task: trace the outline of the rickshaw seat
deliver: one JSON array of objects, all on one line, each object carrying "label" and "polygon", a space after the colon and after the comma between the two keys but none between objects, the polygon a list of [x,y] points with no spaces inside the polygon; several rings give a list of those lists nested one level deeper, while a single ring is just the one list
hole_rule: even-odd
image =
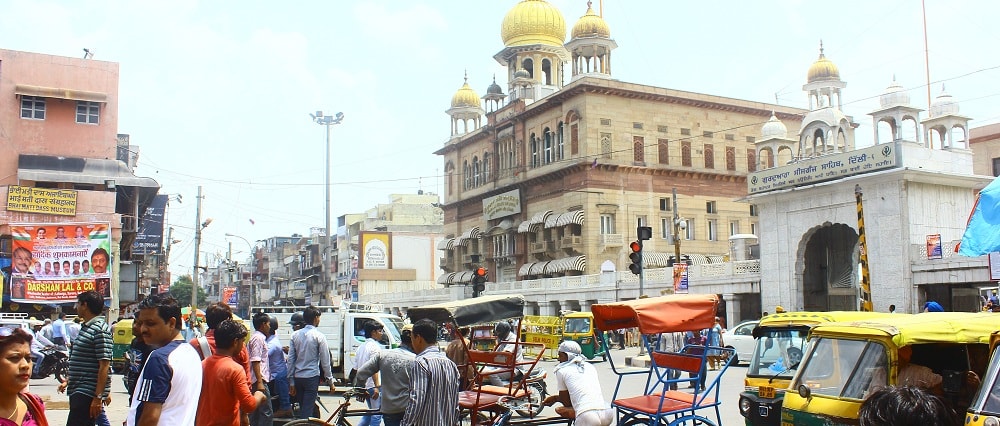
[{"label": "rickshaw seat", "polygon": [[520,398],[526,396],[527,392],[522,388],[511,389],[509,386],[483,385],[482,386],[474,387],[467,392],[475,393],[477,390],[483,393],[501,396],[510,396],[516,398]]},{"label": "rickshaw seat", "polygon": [[503,351],[490,351],[468,350],[468,361],[470,364],[485,365],[497,367],[503,367],[514,368],[515,364],[515,354]]},{"label": "rickshaw seat", "polygon": [[679,370],[692,373],[699,373],[702,368],[702,357],[698,355],[679,353],[656,351],[652,353],[653,362],[660,368]]},{"label": "rickshaw seat", "polygon": [[487,392],[465,391],[461,391],[458,396],[459,408],[477,411],[481,411],[495,406],[501,397],[505,395],[486,393]]},{"label": "rickshaw seat", "polygon": [[678,412],[691,411],[693,403],[675,399],[653,394],[655,395],[644,395],[615,400],[613,405],[628,410],[643,413],[651,416],[660,414]]}]

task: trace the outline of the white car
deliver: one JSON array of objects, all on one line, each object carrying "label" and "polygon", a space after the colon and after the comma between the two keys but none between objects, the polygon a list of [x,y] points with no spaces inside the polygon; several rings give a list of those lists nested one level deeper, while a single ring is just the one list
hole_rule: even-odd
[{"label": "white car", "polygon": [[728,330],[723,336],[723,340],[725,347],[734,349],[736,353],[736,358],[734,364],[739,364],[741,363],[748,364],[753,356],[756,342],[752,333],[754,329],[758,325],[759,321],[753,320],[741,323],[734,328]]}]

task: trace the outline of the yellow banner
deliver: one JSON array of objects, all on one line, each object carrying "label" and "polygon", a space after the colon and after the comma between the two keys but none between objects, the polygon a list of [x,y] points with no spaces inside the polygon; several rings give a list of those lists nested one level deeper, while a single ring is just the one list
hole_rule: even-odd
[{"label": "yellow banner", "polygon": [[12,185],[8,187],[7,210],[32,213],[72,216],[76,215],[77,201],[77,190],[56,190]]}]

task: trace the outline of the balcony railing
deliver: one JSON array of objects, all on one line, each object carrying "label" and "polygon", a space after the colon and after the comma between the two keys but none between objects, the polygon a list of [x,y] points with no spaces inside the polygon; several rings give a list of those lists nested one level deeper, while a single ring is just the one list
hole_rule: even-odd
[{"label": "balcony railing", "polygon": [[578,251],[582,248],[583,244],[582,240],[582,236],[566,236],[561,239],[560,248],[566,251]]},{"label": "balcony railing", "polygon": [[620,247],[624,245],[624,239],[622,234],[601,234],[599,242],[602,247]]}]

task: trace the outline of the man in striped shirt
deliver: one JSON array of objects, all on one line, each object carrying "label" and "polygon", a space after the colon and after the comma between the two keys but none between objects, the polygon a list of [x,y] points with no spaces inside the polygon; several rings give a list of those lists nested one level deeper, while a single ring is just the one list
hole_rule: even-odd
[{"label": "man in striped shirt", "polygon": [[417,322],[413,327],[412,341],[414,350],[417,354],[411,375],[410,400],[403,418],[401,426],[436,426],[456,424],[458,417],[459,372],[456,365],[441,352],[437,345],[438,324],[428,318]]},{"label": "man in striped shirt", "polygon": [[66,422],[66,426],[83,425],[92,426],[103,408],[102,403],[110,391],[110,383],[108,377],[113,345],[111,332],[103,317],[98,316],[103,312],[104,302],[103,297],[95,291],[88,291],[77,295],[77,312],[84,322],[76,342],[72,346],[69,358],[69,378],[58,387],[59,392],[66,391],[69,396],[70,408]]}]

